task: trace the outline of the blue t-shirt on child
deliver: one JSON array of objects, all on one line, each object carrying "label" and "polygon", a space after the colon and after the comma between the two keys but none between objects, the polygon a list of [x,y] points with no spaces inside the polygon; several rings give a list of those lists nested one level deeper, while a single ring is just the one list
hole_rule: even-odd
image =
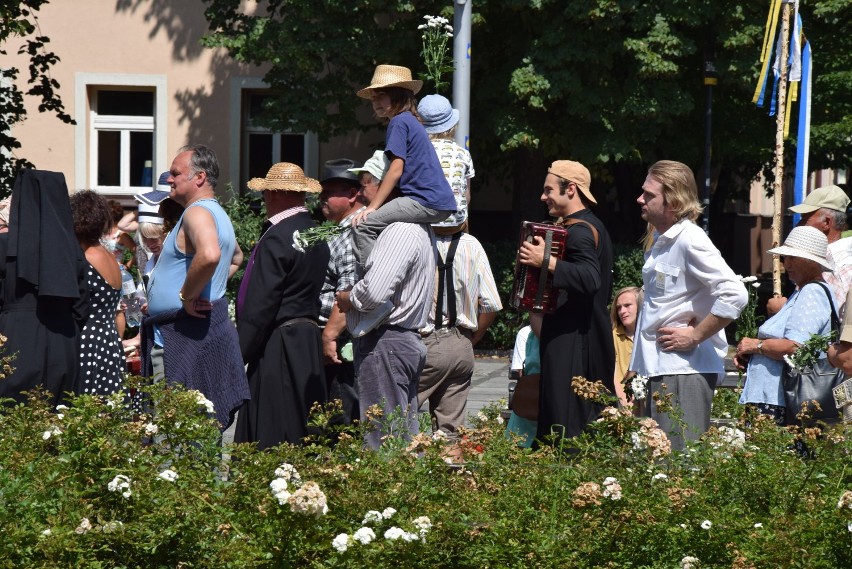
[{"label": "blue t-shirt on child", "polygon": [[404,160],[404,168],[399,184],[402,195],[410,197],[422,205],[440,211],[454,212],[457,206],[453,192],[445,177],[436,153],[423,126],[411,113],[406,111],[392,117],[387,128],[385,153],[390,154],[389,158],[397,157]]}]

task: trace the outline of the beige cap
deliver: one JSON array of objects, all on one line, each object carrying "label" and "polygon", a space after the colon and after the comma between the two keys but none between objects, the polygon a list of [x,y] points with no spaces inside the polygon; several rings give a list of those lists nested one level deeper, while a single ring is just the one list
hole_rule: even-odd
[{"label": "beige cap", "polygon": [[591,180],[589,171],[585,166],[578,162],[567,160],[554,161],[548,171],[548,172],[568,181],[575,183],[582,193],[591,203],[596,204],[597,202],[590,190],[590,186]]},{"label": "beige cap", "polygon": [[831,185],[818,188],[809,193],[802,203],[788,208],[792,212],[801,214],[810,213],[822,208],[845,212],[850,202],[850,198],[846,194],[841,188],[835,185]]}]

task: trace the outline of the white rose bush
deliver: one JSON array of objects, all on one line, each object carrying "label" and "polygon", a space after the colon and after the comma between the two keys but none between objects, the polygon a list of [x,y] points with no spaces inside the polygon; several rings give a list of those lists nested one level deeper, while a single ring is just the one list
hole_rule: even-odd
[{"label": "white rose bush", "polygon": [[[655,422],[607,405],[582,437],[526,450],[507,437],[496,405],[473,417],[458,442],[465,450],[465,463],[450,466],[443,461],[451,439],[429,436],[418,442],[388,440],[378,452],[365,449],[360,426],[336,427],[316,419],[336,413],[317,408],[311,426],[326,433],[299,446],[286,445],[261,451],[247,444],[221,446],[219,429],[204,396],[161,381],[152,387],[132,378],[129,386],[142,391],[142,410],[130,408],[127,397],[70,396],[59,408],[35,392],[24,405],[0,407],[0,566],[14,567],[306,567],[310,568],[483,567],[788,567],[799,563],[807,550],[809,567],[841,567],[852,555],[852,437],[841,427],[779,427],[759,416],[734,417],[728,425],[715,427],[683,452],[673,451],[668,437]],[[794,451],[797,441],[812,451],[806,458]]]}]

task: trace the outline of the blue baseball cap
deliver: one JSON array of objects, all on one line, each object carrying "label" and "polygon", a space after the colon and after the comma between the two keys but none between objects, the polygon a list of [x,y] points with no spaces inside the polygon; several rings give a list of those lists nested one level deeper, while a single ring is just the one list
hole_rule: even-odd
[{"label": "blue baseball cap", "polygon": [[170,196],[171,188],[167,181],[171,174],[167,171],[160,174],[157,185],[157,189],[152,191],[134,195],[135,199],[141,203],[152,206],[156,206]]}]

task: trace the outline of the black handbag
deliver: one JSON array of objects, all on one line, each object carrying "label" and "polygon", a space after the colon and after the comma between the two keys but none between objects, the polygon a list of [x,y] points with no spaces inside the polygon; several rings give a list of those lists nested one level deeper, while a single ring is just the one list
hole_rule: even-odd
[{"label": "black handbag", "polygon": [[[802,372],[794,371],[785,361],[781,378],[785,402],[785,424],[789,425],[798,424],[797,416],[800,412],[804,403],[816,401],[820,406],[819,412],[809,403],[810,422],[818,420],[830,422],[839,420],[839,413],[836,407],[833,395],[833,389],[845,380],[845,373],[841,370],[833,367],[826,358],[817,361],[811,369]],[[832,308],[831,319],[831,326],[833,331],[838,331],[840,326],[838,317],[834,309],[831,294],[826,285],[822,283],[815,283],[820,285],[828,296]]]}]

